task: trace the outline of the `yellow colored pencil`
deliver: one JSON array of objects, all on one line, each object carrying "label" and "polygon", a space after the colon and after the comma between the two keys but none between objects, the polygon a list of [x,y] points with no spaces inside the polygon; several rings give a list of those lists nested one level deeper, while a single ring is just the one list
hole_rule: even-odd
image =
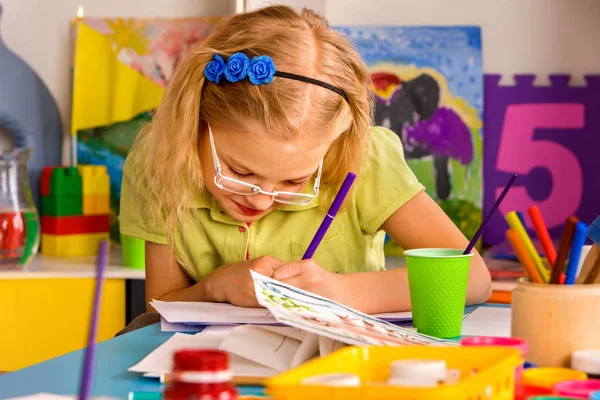
[{"label": "yellow colored pencil", "polygon": [[506,231],[506,236],[510,242],[516,254],[529,278],[530,281],[534,283],[544,283],[540,275],[538,270],[534,264],[521,239],[514,229],[510,229]]},{"label": "yellow colored pencil", "polygon": [[539,272],[542,279],[544,283],[549,283],[549,274],[544,265],[537,251],[520,220],[516,212],[512,211],[506,214],[505,218],[509,225],[519,236]]}]

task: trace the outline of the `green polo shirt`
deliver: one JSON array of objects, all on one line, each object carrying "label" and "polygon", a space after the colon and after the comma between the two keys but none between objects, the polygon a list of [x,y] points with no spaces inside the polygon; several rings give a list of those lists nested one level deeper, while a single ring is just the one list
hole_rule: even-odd
[{"label": "green polo shirt", "polygon": [[[272,212],[249,226],[232,218],[222,210],[219,204],[208,192],[204,191],[186,202],[183,216],[184,226],[177,228],[173,251],[189,276],[198,281],[220,266],[245,260],[247,252],[250,259],[265,255],[273,256],[287,262],[300,260],[322,221],[329,205],[322,207],[320,194],[307,206],[288,205]],[[342,273],[383,270],[385,262],[383,248],[385,233],[380,227],[396,210],[424,188],[406,164],[401,142],[395,133],[382,127],[374,127],[369,130],[372,140],[372,150],[356,180],[352,197],[347,199],[345,208],[336,216],[313,258],[320,266],[330,271]],[[164,220],[157,219],[152,211],[153,199],[149,198],[144,186],[132,184],[132,177],[139,173],[133,169],[132,159],[141,156],[140,150],[133,150],[125,162],[121,197],[120,218],[120,229],[121,233],[159,244],[167,244]]]}]

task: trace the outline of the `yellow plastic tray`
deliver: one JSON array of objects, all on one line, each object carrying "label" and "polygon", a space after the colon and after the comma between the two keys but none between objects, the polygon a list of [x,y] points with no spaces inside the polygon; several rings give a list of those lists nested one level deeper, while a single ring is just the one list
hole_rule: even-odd
[{"label": "yellow plastic tray", "polygon": [[[504,347],[442,347],[408,346],[406,347],[348,347],[322,358],[308,362],[294,369],[271,378],[266,383],[266,392],[276,400],[362,399],[441,400],[445,399],[460,400],[514,400],[515,368],[524,362],[519,351]],[[442,385],[435,388],[411,388],[386,385],[391,362],[400,359],[445,359],[448,369],[459,369],[461,378],[456,384]],[[306,377],[334,372],[358,374],[363,385],[356,387],[307,386],[299,383]]]}]

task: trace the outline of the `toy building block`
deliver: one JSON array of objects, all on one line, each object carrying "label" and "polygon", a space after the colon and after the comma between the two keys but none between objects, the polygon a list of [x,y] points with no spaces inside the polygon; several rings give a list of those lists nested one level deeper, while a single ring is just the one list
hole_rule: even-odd
[{"label": "toy building block", "polygon": [[41,196],[50,196],[50,181],[52,174],[52,172],[55,167],[53,167],[47,166],[49,167],[44,167],[41,178]]},{"label": "toy building block", "polygon": [[110,213],[109,194],[99,194],[87,195],[83,194],[83,215],[105,215]]},{"label": "toy building block", "polygon": [[82,195],[71,195],[69,196],[42,196],[42,215],[61,216],[82,215]]},{"label": "toy building block", "polygon": [[47,167],[44,171],[42,175],[41,189],[42,193],[42,214],[55,216],[78,215],[82,215],[82,181],[77,168],[73,167],[59,168]]},{"label": "toy building block", "polygon": [[75,167],[67,167],[63,168],[53,168],[50,180],[50,191],[49,196],[53,197],[77,195],[81,196],[82,192],[82,179],[77,168]]},{"label": "toy building block", "polygon": [[65,235],[42,234],[42,254],[47,256],[64,257],[90,256],[97,255],[101,241],[109,239],[109,232],[104,233],[83,234]]},{"label": "toy building block", "polygon": [[106,166],[96,165],[83,165],[77,167],[82,178],[82,191],[83,195],[104,194],[110,194],[110,185],[109,176],[107,172]]},{"label": "toy building block", "polygon": [[109,215],[78,215],[57,217],[48,215],[43,215],[41,220],[42,224],[42,233],[46,234],[59,235],[81,234],[92,233],[104,233],[110,231],[110,219]]}]

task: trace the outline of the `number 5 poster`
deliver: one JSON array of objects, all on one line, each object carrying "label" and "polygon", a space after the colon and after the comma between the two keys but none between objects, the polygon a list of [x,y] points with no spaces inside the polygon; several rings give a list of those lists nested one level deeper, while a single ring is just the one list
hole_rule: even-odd
[{"label": "number 5 poster", "polygon": [[600,75],[586,77],[587,86],[583,87],[570,87],[568,75],[550,75],[551,85],[544,87],[533,86],[534,75],[516,75],[514,86],[499,86],[500,75],[486,75],[484,117],[486,137],[484,144],[484,213],[488,212],[513,173],[518,173],[519,177],[484,233],[483,244],[496,245],[504,241],[507,225],[503,217],[509,211],[523,211],[530,236],[535,237],[533,226],[527,214],[527,208],[535,204],[539,207],[552,237],[556,241],[560,240],[564,223],[568,216],[577,215],[579,219],[589,224],[600,214]]}]

